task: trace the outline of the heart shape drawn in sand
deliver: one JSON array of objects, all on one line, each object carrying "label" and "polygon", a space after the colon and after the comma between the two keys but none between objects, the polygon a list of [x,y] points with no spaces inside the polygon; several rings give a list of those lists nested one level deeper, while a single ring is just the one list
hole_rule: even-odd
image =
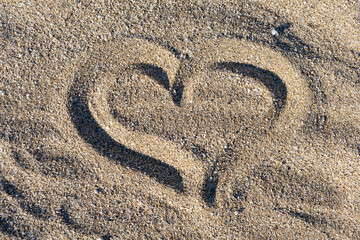
[{"label": "heart shape drawn in sand", "polygon": [[251,42],[235,39],[217,39],[203,42],[193,49],[191,58],[178,58],[165,48],[145,40],[137,39],[128,39],[120,43],[105,45],[94,51],[90,62],[86,63],[78,73],[70,95],[69,108],[78,131],[83,138],[104,155],[117,160],[122,164],[156,178],[160,182],[183,192],[203,193],[202,197],[209,203],[214,202],[217,185],[219,181],[218,171],[233,159],[225,154],[229,148],[236,148],[236,139],[252,135],[260,135],[270,131],[284,132],[301,126],[302,120],[309,107],[309,93],[305,82],[298,71],[291,67],[290,63],[277,52]]}]

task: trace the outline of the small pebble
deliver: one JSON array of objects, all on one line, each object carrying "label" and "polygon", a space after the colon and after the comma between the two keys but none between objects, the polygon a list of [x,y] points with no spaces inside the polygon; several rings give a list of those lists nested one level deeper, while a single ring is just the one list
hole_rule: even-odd
[{"label": "small pebble", "polygon": [[277,30],[273,29],[272,28],[271,33],[273,36],[278,36],[279,34],[279,32]]}]

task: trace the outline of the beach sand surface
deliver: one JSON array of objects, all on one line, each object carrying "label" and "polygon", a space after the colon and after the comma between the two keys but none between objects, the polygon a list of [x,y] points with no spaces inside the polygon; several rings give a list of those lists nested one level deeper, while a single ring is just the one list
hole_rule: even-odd
[{"label": "beach sand surface", "polygon": [[358,1],[289,1],[285,0],[263,1],[90,1],[3,1],[0,5],[0,239],[332,239],[360,239],[360,7]]}]

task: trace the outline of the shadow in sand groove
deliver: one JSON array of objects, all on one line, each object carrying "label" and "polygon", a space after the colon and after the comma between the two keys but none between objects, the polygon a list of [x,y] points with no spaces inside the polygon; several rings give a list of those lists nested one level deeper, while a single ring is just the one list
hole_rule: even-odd
[{"label": "shadow in sand groove", "polygon": [[251,77],[259,81],[273,94],[274,98],[273,104],[276,112],[274,117],[276,119],[286,103],[287,97],[287,89],[285,83],[281,80],[279,76],[272,72],[258,67],[254,65],[250,64],[241,63],[235,62],[220,62],[214,64],[213,68],[220,70],[227,70],[237,74],[242,74],[245,76]]},{"label": "shadow in sand groove", "polygon": [[135,151],[130,149],[116,141],[110,136],[106,132],[93,117],[88,105],[88,99],[86,85],[80,81],[76,80],[70,91],[68,99],[68,109],[70,113],[72,121],[81,137],[87,142],[93,146],[99,153],[108,158],[114,160],[121,165],[140,172],[156,179],[161,183],[182,192],[184,191],[183,179],[179,172],[173,167],[159,160]]}]

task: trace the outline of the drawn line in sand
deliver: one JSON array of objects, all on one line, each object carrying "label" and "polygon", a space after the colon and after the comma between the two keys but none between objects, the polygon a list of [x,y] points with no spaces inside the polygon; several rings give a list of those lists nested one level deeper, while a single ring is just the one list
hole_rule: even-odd
[{"label": "drawn line in sand", "polygon": [[[122,81],[121,74],[127,71],[139,71],[153,80],[170,95],[173,103],[177,108],[181,108],[193,100],[192,89],[198,81],[205,81],[207,72],[217,70],[228,71],[257,79],[272,95],[274,112],[271,117],[272,121],[266,123],[271,131],[285,132],[289,129],[296,129],[301,127],[303,118],[309,107],[309,93],[305,83],[300,74],[286,59],[270,49],[244,40],[232,39],[221,39],[205,41],[200,47],[192,52],[197,56],[196,61],[189,59],[179,60],[169,51],[157,45],[144,40],[132,39],[116,44],[112,43],[93,52],[92,59],[100,59],[99,55],[107,57],[102,59],[101,63],[91,61],[83,66],[78,72],[75,78],[75,82],[70,91],[68,101],[68,108],[74,124],[81,137],[103,155],[125,166],[156,179],[160,183],[171,187],[179,192],[190,193],[194,196],[201,195],[204,201],[210,204],[215,202],[217,184],[223,184],[218,173],[225,169],[228,163],[223,164],[217,160],[219,156],[212,156],[213,162],[208,166],[194,153],[200,149],[190,151],[164,136],[146,132],[138,131],[121,123],[113,114],[108,98],[110,90],[116,81]],[[237,159],[228,159],[228,162],[233,162]],[[110,49],[119,49],[117,53]],[[210,149],[204,151],[217,152]]]},{"label": "drawn line in sand", "polygon": [[287,97],[287,91],[286,84],[281,80],[279,76],[272,72],[258,67],[251,64],[248,64],[236,62],[221,62],[214,64],[214,69],[228,70],[234,73],[241,74],[251,77],[258,80],[272,93],[274,98],[273,103],[276,114],[275,119],[277,118],[282,110],[285,106]]},{"label": "drawn line in sand", "polygon": [[124,166],[141,172],[157,179],[159,182],[172,187],[181,191],[183,191],[184,187],[182,178],[179,172],[173,167],[159,160],[141,153],[133,150],[118,142],[111,137],[99,124],[93,116],[89,108],[86,92],[81,86],[74,86],[71,91],[69,99],[69,109],[71,113],[73,122],[82,138],[89,143],[98,151],[103,155],[111,159],[116,160],[116,162]]}]

